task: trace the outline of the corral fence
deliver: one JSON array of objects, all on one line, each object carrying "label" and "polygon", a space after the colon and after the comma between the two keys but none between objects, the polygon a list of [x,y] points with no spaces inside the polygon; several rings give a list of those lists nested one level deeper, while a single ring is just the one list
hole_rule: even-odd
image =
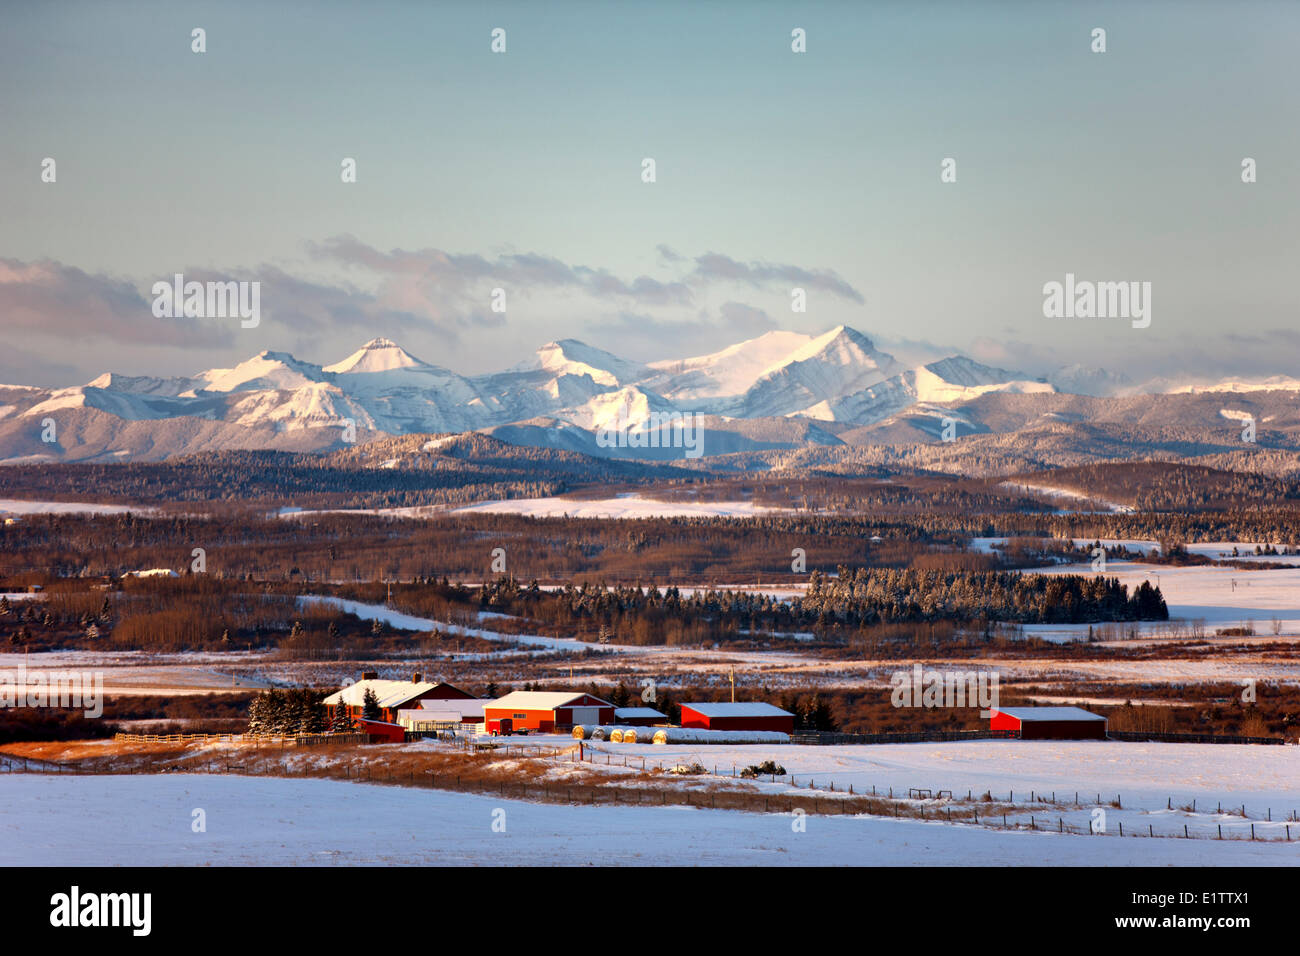
[{"label": "corral fence", "polygon": [[[790,736],[790,743],[804,745],[855,745],[921,742],[940,742],[987,739],[1021,739],[1020,732],[1013,730],[995,730],[982,729],[955,731],[925,731],[867,734],[832,732],[798,731]],[[1183,733],[1108,731],[1108,739],[1129,742],[1165,742],[1209,744],[1245,744],[1282,745],[1288,742],[1282,738],[1251,736]]]},{"label": "corral fence", "polygon": [[809,731],[799,731],[790,736],[790,744],[813,745],[872,744],[955,741],[985,739],[999,739],[1007,737],[1009,732],[980,729],[956,731],[924,731],[870,734]]},{"label": "corral fence", "polygon": [[1268,737],[1187,733],[1108,731],[1108,737],[1115,740],[1134,742],[1180,742],[1189,743],[1282,745],[1287,742],[1282,738]]}]

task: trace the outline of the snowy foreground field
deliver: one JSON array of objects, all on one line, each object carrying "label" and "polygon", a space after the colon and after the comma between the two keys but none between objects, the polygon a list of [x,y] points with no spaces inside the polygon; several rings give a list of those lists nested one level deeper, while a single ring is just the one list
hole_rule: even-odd
[{"label": "snowy foreground field", "polygon": [[[1300,865],[1300,824],[1291,821],[1292,843],[1282,842],[1287,822],[1300,807],[1300,748],[1096,742],[967,741],[954,743],[827,747],[779,746],[719,747],[596,744],[582,766],[628,784],[637,772],[621,762],[703,763],[719,773],[663,782],[698,792],[740,785],[779,797],[794,792],[819,798],[824,812],[800,818],[783,812],[760,813],[675,806],[576,805],[519,801],[488,795],[321,779],[211,774],[85,775],[0,774],[0,864],[236,864],[831,865]],[[991,809],[983,817],[994,825],[830,813],[851,783],[859,795],[874,788],[907,799],[910,788],[951,789],[958,805],[988,789],[1013,828],[1001,830]],[[568,761],[521,761],[517,753],[500,761],[527,771],[534,780],[561,780],[576,767]],[[784,764],[788,777],[741,783],[729,769],[770,758]],[[1107,818],[1105,835],[1086,834],[1099,794]],[[190,830],[195,808],[206,813],[206,833]],[[946,800],[914,800],[941,818]],[[495,811],[504,811],[505,832],[493,831]],[[526,738],[540,747],[564,742],[559,738]],[[1059,819],[1078,833],[1053,833]],[[1027,830],[1032,815],[1040,831]]]},{"label": "snowy foreground field", "polygon": [[[988,830],[974,827],[865,817],[807,817],[805,832],[796,832],[789,814],[760,814],[675,807],[568,806],[526,803],[475,795],[330,781],[193,775],[90,777],[18,775],[0,781],[0,865],[601,865],[1194,865],[1217,864],[1293,866],[1300,862],[1300,846],[1194,840],[1147,840]],[[191,832],[194,809],[206,813],[206,833]],[[505,832],[494,832],[493,821],[504,819]]]},{"label": "snowy foreground field", "polygon": [[[1124,806],[1154,810],[1192,801],[1238,807],[1244,802],[1252,817],[1272,807],[1275,821],[1300,808],[1300,746],[1222,745],[1096,741],[969,740],[952,742],[827,746],[691,746],[600,743],[592,745],[597,751],[645,757],[664,762],[696,760],[729,773],[733,764],[743,767],[757,759],[774,758],[804,786],[810,780],[821,789],[833,782],[838,792],[853,785],[858,793],[889,789],[906,794],[910,788],[953,791],[954,795],[989,791],[1001,801],[1013,790],[1017,797],[1054,792],[1073,801],[1075,790],[1091,804],[1099,792],[1105,802],[1122,795]],[[1293,835],[1300,837],[1299,824],[1292,826]]]}]

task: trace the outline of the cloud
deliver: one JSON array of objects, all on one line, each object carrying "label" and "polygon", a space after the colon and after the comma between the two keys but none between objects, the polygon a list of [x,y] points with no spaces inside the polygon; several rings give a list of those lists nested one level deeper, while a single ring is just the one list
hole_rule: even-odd
[{"label": "cloud", "polygon": [[689,306],[693,300],[691,288],[679,281],[665,282],[643,274],[626,280],[603,268],[567,264],[553,257],[534,253],[508,253],[491,258],[478,254],[455,254],[436,249],[406,250],[396,249],[384,252],[346,235],[309,245],[313,257],[367,270],[381,279],[380,299],[407,310],[423,307],[433,319],[464,323],[481,313],[493,287],[505,288],[508,298],[511,293],[566,289],[585,293],[597,299],[623,298],[642,306]]},{"label": "cloud", "polygon": [[[348,234],[308,244],[309,265],[293,266],[265,264],[225,272],[207,268],[175,268],[127,279],[95,274],[51,260],[27,262],[0,258],[0,318],[39,351],[45,345],[71,368],[105,361],[114,351],[148,350],[160,360],[166,349],[233,354],[256,336],[261,347],[317,352],[381,334],[477,355],[489,361],[501,348],[483,338],[505,326],[508,314],[491,309],[494,289],[504,289],[509,311],[523,300],[530,323],[555,315],[611,338],[613,348],[630,339],[641,353],[671,354],[674,349],[713,350],[779,327],[767,310],[741,300],[755,288],[786,295],[791,284],[861,303],[863,296],[831,271],[762,262],[744,263],[715,251],[692,258],[659,244],[660,275],[622,274],[606,266],[572,263],[539,252],[458,253],[432,248],[382,250]],[[259,281],[261,320],[255,333],[241,329],[238,321],[158,318],[152,314],[152,294],[145,294],[157,281],[170,281],[177,270],[189,281]],[[86,349],[87,341],[105,344]]]},{"label": "cloud", "polygon": [[810,291],[825,292],[858,304],[865,304],[865,299],[854,287],[831,270],[811,270],[797,266],[759,262],[743,263],[723,254],[710,252],[695,258],[695,267],[688,279],[694,283],[709,284],[724,282],[760,287],[782,286],[787,287],[798,286]]},{"label": "cloud", "polygon": [[766,311],[740,302],[728,301],[721,306],[719,311],[724,324],[731,330],[748,337],[753,337],[777,328],[777,324]]},{"label": "cloud", "polygon": [[268,265],[256,271],[255,275],[262,284],[261,300],[265,322],[297,332],[311,334],[354,329],[361,335],[378,328],[393,336],[427,329],[431,321],[436,325],[442,317],[434,304],[413,295],[403,295],[399,289],[383,295],[356,289],[346,284],[334,285],[310,281]]},{"label": "cloud", "polygon": [[131,281],[92,273],[48,259],[29,262],[0,258],[0,315],[7,330],[55,340],[54,348],[67,348],[70,342],[103,341],[154,346],[190,346],[219,347],[231,344],[238,323],[222,324],[207,320],[160,318],[152,314],[152,298],[146,298]]},{"label": "cloud", "polygon": [[647,313],[624,311],[586,323],[585,330],[597,342],[619,354],[632,353],[649,361],[705,354],[732,345],[741,340],[756,337],[779,326],[764,310],[730,300],[722,305],[715,316],[705,310],[699,310],[691,319],[663,319]]},{"label": "cloud", "polygon": [[681,274],[665,281],[648,275],[622,277],[603,267],[566,263],[554,257],[536,253],[508,253],[490,257],[477,254],[458,254],[436,249],[382,251],[346,234],[309,245],[312,257],[366,270],[382,280],[381,300],[392,298],[401,309],[411,310],[422,301],[434,311],[448,310],[458,318],[485,302],[490,286],[501,286],[509,293],[551,289],[581,292],[600,300],[626,300],[635,307],[693,307],[697,289],[718,286],[763,288],[800,286],[861,304],[866,300],[855,288],[832,271],[761,262],[744,263],[723,254],[710,252],[690,260],[662,243],[656,249],[662,261]]},{"label": "cloud", "polygon": [[84,383],[88,377],[81,367],[59,361],[56,352],[40,353],[16,347],[10,344],[0,351],[0,383],[41,387],[62,387],[68,385]]}]

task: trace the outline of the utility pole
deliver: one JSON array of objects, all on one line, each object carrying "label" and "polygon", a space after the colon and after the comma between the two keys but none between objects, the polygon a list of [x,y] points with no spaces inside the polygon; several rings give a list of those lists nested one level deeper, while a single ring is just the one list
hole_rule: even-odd
[{"label": "utility pole", "polygon": [[735,702],[735,691],[734,668],[734,664],[730,670],[731,699],[732,704]]}]

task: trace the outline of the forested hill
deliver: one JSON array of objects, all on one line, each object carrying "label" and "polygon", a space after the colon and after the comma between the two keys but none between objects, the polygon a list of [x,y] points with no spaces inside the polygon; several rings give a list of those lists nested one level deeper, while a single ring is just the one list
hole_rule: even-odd
[{"label": "forested hill", "polygon": [[459,504],[488,499],[555,495],[582,485],[602,483],[632,484],[691,475],[671,466],[595,458],[572,452],[511,445],[488,436],[470,433],[452,436],[407,436],[381,440],[326,454],[249,450],[210,452],[163,461],[115,464],[23,464],[0,468],[0,497],[133,503],[216,501],[292,504],[302,507],[403,507],[436,504]]}]

